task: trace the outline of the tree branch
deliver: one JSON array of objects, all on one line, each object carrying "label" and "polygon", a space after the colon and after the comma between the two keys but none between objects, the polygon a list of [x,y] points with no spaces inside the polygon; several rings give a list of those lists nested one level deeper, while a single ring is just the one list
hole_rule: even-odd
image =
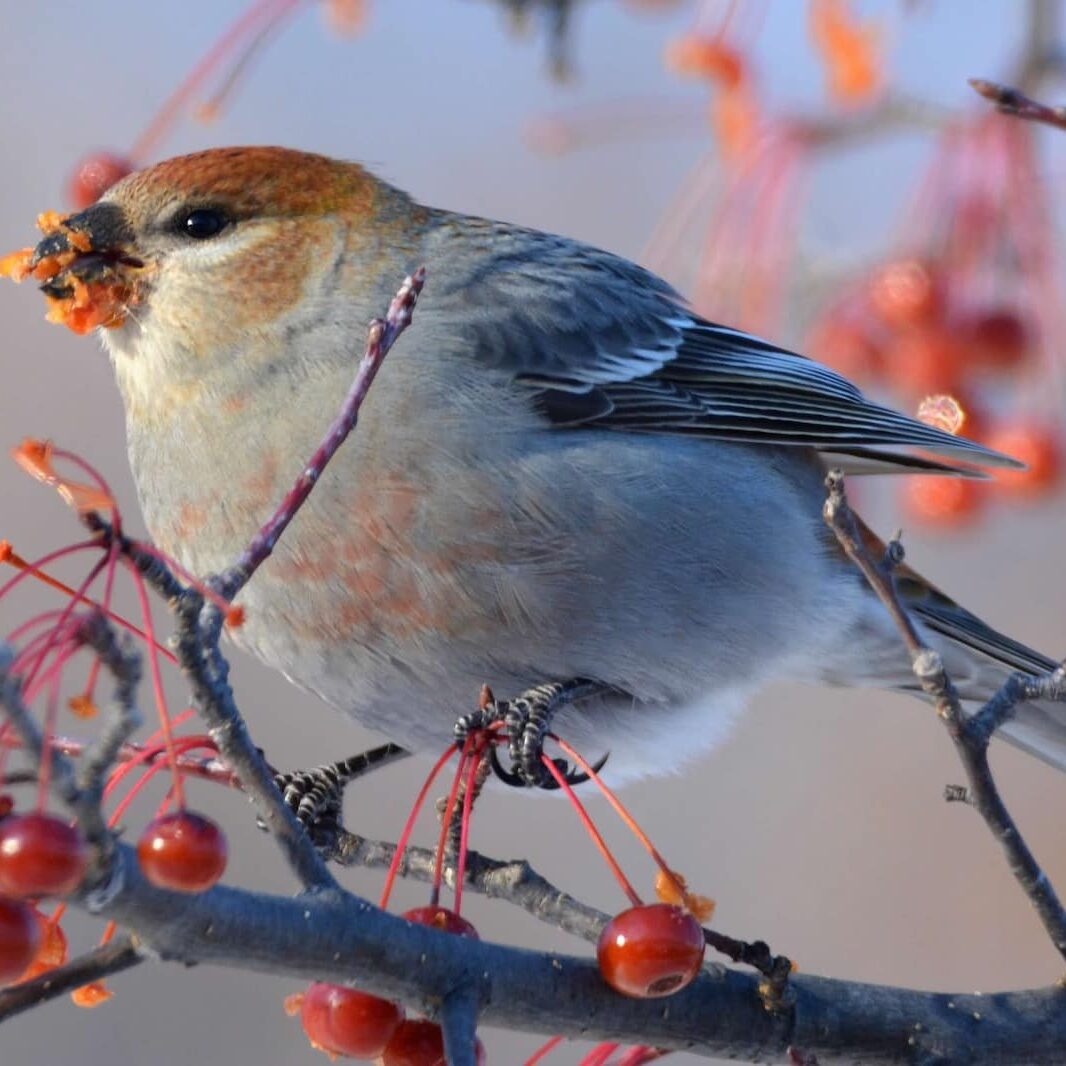
[{"label": "tree branch", "polygon": [[145,957],[138,949],[132,937],[125,934],[31,980],[0,990],[0,1022],[90,983],[116,974],[133,967],[144,961]]},{"label": "tree branch", "polygon": [[845,494],[843,474],[833,470],[826,479],[828,494],[824,509],[825,519],[849,558],[859,568],[892,617],[911,657],[913,671],[948,731],[966,773],[972,805],[978,810],[1006,855],[1010,869],[1037,912],[1056,949],[1066,959],[1066,914],[1057,894],[1032,853],[1002,799],[988,763],[988,746],[995,729],[1013,713],[1019,702],[1035,698],[1066,700],[1066,665],[1041,679],[1018,673],[1010,676],[999,691],[974,716],[968,716],[938,653],[925,644],[898,595],[892,570],[903,558],[902,546],[896,540],[884,561],[874,561],[860,533]]},{"label": "tree branch", "polygon": [[1055,107],[1041,103],[1029,97],[1018,89],[985,79],[971,78],[969,83],[979,95],[992,102],[1002,113],[1030,121],[1060,129],[1066,129],[1066,107]]}]

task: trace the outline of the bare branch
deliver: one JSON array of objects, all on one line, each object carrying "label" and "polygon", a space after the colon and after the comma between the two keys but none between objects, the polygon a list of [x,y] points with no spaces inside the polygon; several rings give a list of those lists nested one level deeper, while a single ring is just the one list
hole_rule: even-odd
[{"label": "bare branch", "polygon": [[[540,874],[525,860],[499,860],[471,851],[467,855],[465,886],[486,898],[502,900],[520,907],[539,920],[590,942],[596,940],[610,916],[559,889]],[[339,865],[372,868],[388,868],[396,851],[394,844],[365,838],[349,832],[341,832],[331,856]],[[405,852],[398,869],[399,876],[424,883],[431,883],[434,875],[435,853],[429,849],[409,847]],[[445,882],[454,886],[454,868],[445,866]]]},{"label": "bare branch", "polygon": [[638,1001],[619,996],[605,985],[593,960],[533,952],[445,934],[379,911],[367,902],[341,892],[316,893],[292,899],[218,887],[198,895],[179,896],[153,888],[141,876],[132,850],[121,844],[116,860],[121,864],[120,890],[96,909],[131,929],[158,955],[187,962],[207,962],[301,979],[348,982],[437,1017],[445,996],[469,987],[482,1005],[483,1023],[549,1034],[556,1033],[762,1060],[783,1053],[790,1045],[818,1055],[820,1061],[909,1062],[1057,1062],[1066,1043],[1066,991],[1059,989],[980,996],[934,994],[797,975],[789,983],[796,1000],[783,1012],[766,1011],[754,976],[712,965],[687,989],[664,1001]]},{"label": "bare branch", "polygon": [[100,980],[136,966],[145,960],[132,937],[123,935],[31,980],[0,990],[0,1022],[92,982]]},{"label": "bare branch", "polygon": [[1060,129],[1066,129],[1066,107],[1055,107],[1041,103],[1024,94],[1021,90],[988,80],[977,78],[970,78],[969,83],[977,93],[994,104],[1000,112],[1025,120],[1030,121]]},{"label": "bare branch", "polygon": [[476,1029],[480,1005],[478,1000],[476,987],[472,984],[455,989],[444,998],[440,1013],[440,1022],[443,1031],[445,1052],[448,1066],[478,1066]]},{"label": "bare branch", "polygon": [[255,804],[257,814],[274,836],[292,870],[306,888],[335,889],[336,882],[304,829],[284,800],[274,780],[274,776],[262,754],[253,742],[238,708],[228,678],[229,666],[217,647],[222,627],[220,612],[213,606],[204,606],[199,594],[186,592],[178,606],[177,655],[192,687],[194,699],[220,754],[236,775],[242,788]]},{"label": "bare branch", "polygon": [[1010,676],[999,691],[973,716],[968,716],[938,653],[926,646],[899,597],[893,576],[891,561],[902,561],[901,546],[892,553],[890,562],[873,560],[863,540],[845,495],[843,474],[834,470],[825,478],[828,494],[824,509],[825,518],[844,550],[866,578],[894,620],[911,657],[913,670],[951,736],[967,777],[969,803],[977,809],[1005,853],[1010,868],[1038,914],[1057,951],[1066,959],[1066,913],[1051,883],[1033,855],[1001,797],[988,762],[988,746],[993,733],[1021,701],[1034,698],[1066,699],[1066,666],[1041,679],[1019,674]]},{"label": "bare branch", "polygon": [[272,551],[282,533],[303,504],[331,459],[357,423],[360,408],[382,362],[396,340],[411,321],[414,307],[425,282],[425,268],[419,268],[414,275],[407,277],[390,304],[385,319],[375,319],[370,324],[365,351],[354,380],[340,411],[302,473],[273,515],[259,531],[234,565],[217,579],[217,587],[228,598],[232,599]]}]

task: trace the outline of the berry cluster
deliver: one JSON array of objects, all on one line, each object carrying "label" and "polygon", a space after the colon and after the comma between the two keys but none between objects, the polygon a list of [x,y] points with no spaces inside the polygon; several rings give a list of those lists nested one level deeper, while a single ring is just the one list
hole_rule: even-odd
[{"label": "berry cluster", "polygon": [[928,398],[950,397],[956,414],[940,425],[1026,462],[1027,470],[999,474],[991,489],[973,480],[926,477],[906,479],[904,505],[911,516],[933,526],[955,526],[970,520],[997,497],[1040,500],[1061,485],[1066,440],[1057,406],[1046,385],[1060,379],[1056,349],[1063,335],[1055,298],[1055,261],[1048,205],[1042,199],[1031,128],[994,114],[950,128],[935,156],[904,231],[905,254],[894,257],[843,291],[815,323],[805,350],[861,384],[882,389],[920,415],[938,418],[946,406]]},{"label": "berry cluster", "polygon": [[[54,753],[80,754],[85,745],[57,735],[64,685],[80,655],[89,657],[87,676],[65,703],[69,713],[81,721],[97,715],[96,690],[103,660],[90,635],[101,618],[136,635],[146,646],[160,728],[143,742],[125,744],[102,789],[105,804],[117,800],[107,817],[109,827],[118,827],[135,799],[161,771],[170,771],[171,784],[154,818],[143,831],[137,845],[138,864],[147,880],[158,887],[180,892],[202,892],[217,882],[226,867],[227,840],[214,822],[185,808],[184,780],[195,752],[215,754],[215,743],[205,735],[179,736],[175,730],[192,716],[190,709],[171,719],[164,696],[160,664],[174,655],[157,642],[144,578],[122,545],[122,519],[106,481],[85,461],[46,442],[26,440],[14,453],[22,468],[52,487],[89,522],[98,535],[30,562],[24,559],[5,541],[0,541],[0,560],[18,572],[0,587],[1,601],[31,577],[68,597],[65,607],[35,615],[6,637],[15,654],[5,673],[18,683],[20,698],[27,707],[43,702],[43,750],[38,769],[35,805],[29,811],[16,810],[13,794],[0,791],[0,986],[35,977],[66,960],[66,941],[59,924],[66,905],[60,904],[48,919],[37,909],[40,899],[68,897],[80,889],[92,865],[92,850],[75,824],[47,812]],[[141,628],[118,615],[113,608],[118,576],[129,575],[142,610]],[[74,588],[49,572],[63,560],[95,555],[87,576]],[[0,725],[0,788],[7,781],[6,762],[20,745],[11,722]],[[97,982],[74,993],[75,1002],[91,1007],[109,997],[105,988]],[[83,481],[61,473],[56,464],[74,467]],[[143,544],[140,551],[157,557],[155,549]],[[108,514],[107,526],[101,525],[100,510]],[[119,800],[116,795],[124,784],[130,785]],[[233,621],[240,618],[223,603]],[[115,931],[109,925],[104,941]]]}]

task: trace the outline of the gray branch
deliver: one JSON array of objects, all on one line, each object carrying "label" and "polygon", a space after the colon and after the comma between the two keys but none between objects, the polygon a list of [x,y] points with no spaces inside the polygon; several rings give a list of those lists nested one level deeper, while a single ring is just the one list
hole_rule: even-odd
[{"label": "gray branch", "polygon": [[203,962],[301,979],[351,983],[439,1019],[442,1003],[452,993],[474,996],[481,1006],[481,1022],[505,1028],[690,1050],[704,1056],[726,1055],[755,1061],[784,1056],[789,1045],[817,1055],[820,1062],[1060,1063],[1066,1042],[1066,992],[1059,988],[989,995],[944,995],[798,975],[789,983],[795,999],[785,1012],[764,1010],[756,976],[712,965],[687,989],[667,1000],[637,1001],[618,996],[603,983],[593,959],[530,951],[451,936],[382,912],[365,901],[341,891],[321,891],[292,899],[221,887],[193,896],[179,896],[153,888],[141,876],[132,850],[119,846],[120,890],[95,910],[134,931],[154,954],[186,963]]},{"label": "gray branch", "polygon": [[911,657],[913,670],[924,692],[930,697],[953,742],[967,777],[969,802],[979,812],[1003,850],[1009,866],[1039,916],[1055,948],[1066,959],[1066,914],[1055,890],[1035,858],[1002,799],[988,763],[988,746],[995,729],[1012,714],[1019,701],[1036,698],[1066,700],[1066,665],[1041,678],[1018,673],[1011,676],[1000,689],[974,716],[967,715],[939,654],[925,644],[897,593],[893,570],[903,559],[902,547],[896,540],[883,560],[874,560],[845,495],[843,474],[833,470],[826,479],[828,493],[824,510],[825,518],[848,557],[856,564],[891,616]]}]

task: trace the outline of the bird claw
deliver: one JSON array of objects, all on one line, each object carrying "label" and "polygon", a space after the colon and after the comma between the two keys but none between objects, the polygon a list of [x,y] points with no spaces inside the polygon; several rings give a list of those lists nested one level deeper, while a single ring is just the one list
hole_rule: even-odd
[{"label": "bird claw", "polygon": [[[273,779],[285,802],[317,847],[327,849],[333,846],[343,830],[342,811],[344,790],[351,781],[375,768],[406,756],[407,752],[393,744],[386,744],[343,760],[310,769],[276,773]],[[257,823],[262,830],[267,828],[261,818],[257,818]]]},{"label": "bird claw", "polygon": [[[330,764],[311,769],[277,773],[273,779],[286,804],[317,847],[326,847],[337,838],[342,828],[341,822],[344,782],[337,770],[338,764]],[[261,829],[268,829],[262,819],[257,817],[257,823]]]},{"label": "bird claw", "polygon": [[[552,720],[560,708],[566,704],[600,690],[605,686],[581,678],[563,682],[551,682],[529,689],[511,701],[484,701],[478,710],[460,719],[455,726],[456,743],[461,746],[473,731],[503,724],[508,740],[509,767],[502,763],[495,744],[489,747],[490,765],[495,775],[504,783],[512,787],[535,788],[550,791],[563,787],[544,764],[543,744],[550,730]],[[551,761],[568,787],[588,781],[589,776],[573,768],[565,759],[558,758]],[[598,772],[607,759],[606,754],[593,768]]]}]

